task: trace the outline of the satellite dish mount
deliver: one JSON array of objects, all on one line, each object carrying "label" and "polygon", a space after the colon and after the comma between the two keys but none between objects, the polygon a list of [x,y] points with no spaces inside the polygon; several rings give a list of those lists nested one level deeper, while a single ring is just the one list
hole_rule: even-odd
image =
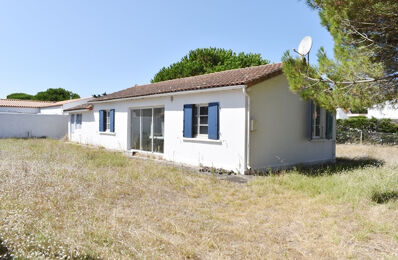
[{"label": "satellite dish mount", "polygon": [[305,36],[301,41],[298,47],[298,50],[294,49],[293,48],[294,52],[295,52],[301,56],[304,60],[304,62],[307,55],[307,58],[306,63],[307,61],[309,65],[309,54],[312,47],[312,38],[309,36]]}]

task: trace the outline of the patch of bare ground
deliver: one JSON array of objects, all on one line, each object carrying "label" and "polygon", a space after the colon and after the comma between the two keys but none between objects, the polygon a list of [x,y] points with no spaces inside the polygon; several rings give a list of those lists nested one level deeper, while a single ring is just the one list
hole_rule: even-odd
[{"label": "patch of bare ground", "polygon": [[325,258],[378,258],[398,256],[398,206],[394,197],[377,204],[371,197],[377,192],[382,194],[398,190],[397,182],[396,147],[338,146],[338,154],[352,158],[368,156],[387,163],[380,165],[367,165],[335,170],[312,176],[298,170],[265,177],[255,177],[247,184],[232,183],[181,168],[158,164],[151,161],[131,160],[119,153],[48,140],[0,140],[0,236],[8,253],[21,258],[61,258],[66,257],[87,259],[104,258],[109,259],[154,258],[179,259],[183,258],[204,259]]}]

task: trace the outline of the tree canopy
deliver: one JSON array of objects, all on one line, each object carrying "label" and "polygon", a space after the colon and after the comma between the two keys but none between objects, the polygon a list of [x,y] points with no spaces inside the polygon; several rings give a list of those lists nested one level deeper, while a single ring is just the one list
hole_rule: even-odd
[{"label": "tree canopy", "polygon": [[398,84],[398,2],[394,0],[338,0],[307,0],[307,4],[312,8],[319,11],[322,25],[326,27],[334,39],[334,60],[328,57],[322,47],[317,54],[318,62],[317,66],[310,66],[301,57],[294,57],[287,51],[281,60],[284,62],[283,69],[288,78],[291,89],[305,98],[310,98],[320,105],[330,110],[340,107],[347,109],[360,109],[388,101],[397,102]]},{"label": "tree canopy", "polygon": [[72,96],[72,99],[80,98],[81,97],[77,94],[62,88],[50,88],[45,91],[38,92],[36,95],[32,95],[24,93],[13,93],[8,95],[7,98],[10,99],[19,99],[30,100],[51,101],[61,101],[70,99]]},{"label": "tree canopy", "polygon": [[77,94],[70,91],[66,90],[62,88],[50,88],[45,91],[39,92],[35,95],[35,99],[37,100],[46,101],[60,101],[67,100],[72,98],[73,99],[79,98],[81,97]]},{"label": "tree canopy", "polygon": [[32,100],[33,98],[33,96],[29,94],[23,93],[14,93],[7,95],[7,99],[11,99],[28,100]]},{"label": "tree canopy", "polygon": [[190,51],[188,55],[184,56],[181,60],[167,67],[163,67],[154,77],[151,81],[152,83],[167,80],[192,76],[227,70],[232,69],[268,64],[268,60],[262,58],[260,54],[246,53],[242,52],[238,54],[231,50],[227,50],[220,48],[199,48]]}]

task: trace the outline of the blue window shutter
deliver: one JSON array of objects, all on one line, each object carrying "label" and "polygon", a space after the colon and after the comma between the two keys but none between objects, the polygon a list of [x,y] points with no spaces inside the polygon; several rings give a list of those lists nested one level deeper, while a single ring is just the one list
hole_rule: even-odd
[{"label": "blue window shutter", "polygon": [[193,113],[193,104],[185,104],[184,107],[184,113],[183,132],[183,137],[189,138],[193,138],[192,133]]},{"label": "blue window shutter", "polygon": [[105,130],[105,112],[107,111],[103,110],[100,110],[99,113],[99,130],[100,132],[104,132]]},{"label": "blue window shutter", "polygon": [[313,132],[313,116],[314,104],[312,100],[308,100],[310,101],[307,101],[306,124],[306,133],[308,140],[312,140]]},{"label": "blue window shutter", "polygon": [[217,102],[213,102],[215,103],[209,103],[208,106],[208,138],[211,139],[218,140],[219,138],[219,103]]},{"label": "blue window shutter", "polygon": [[332,139],[333,137],[333,128],[334,118],[332,113],[328,111],[326,111],[326,139]]},{"label": "blue window shutter", "polygon": [[73,113],[71,116],[71,124],[73,125],[75,121],[75,116]]},{"label": "blue window shutter", "polygon": [[109,116],[110,124],[110,132],[114,132],[115,130],[115,109],[111,109],[110,112]]}]

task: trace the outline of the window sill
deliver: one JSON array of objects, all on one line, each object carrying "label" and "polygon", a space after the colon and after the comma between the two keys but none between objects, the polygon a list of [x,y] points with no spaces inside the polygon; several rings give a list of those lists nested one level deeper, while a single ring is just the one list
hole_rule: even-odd
[{"label": "window sill", "polygon": [[314,138],[309,141],[311,142],[323,142],[334,141],[334,139],[319,138]]},{"label": "window sill", "polygon": [[216,140],[204,138],[185,138],[184,136],[183,141],[186,142],[190,142],[205,143],[209,143],[220,144],[223,142],[220,139]]},{"label": "window sill", "polygon": [[110,132],[106,131],[108,132],[99,132],[100,135],[105,135],[114,136],[117,134],[114,132]]}]

